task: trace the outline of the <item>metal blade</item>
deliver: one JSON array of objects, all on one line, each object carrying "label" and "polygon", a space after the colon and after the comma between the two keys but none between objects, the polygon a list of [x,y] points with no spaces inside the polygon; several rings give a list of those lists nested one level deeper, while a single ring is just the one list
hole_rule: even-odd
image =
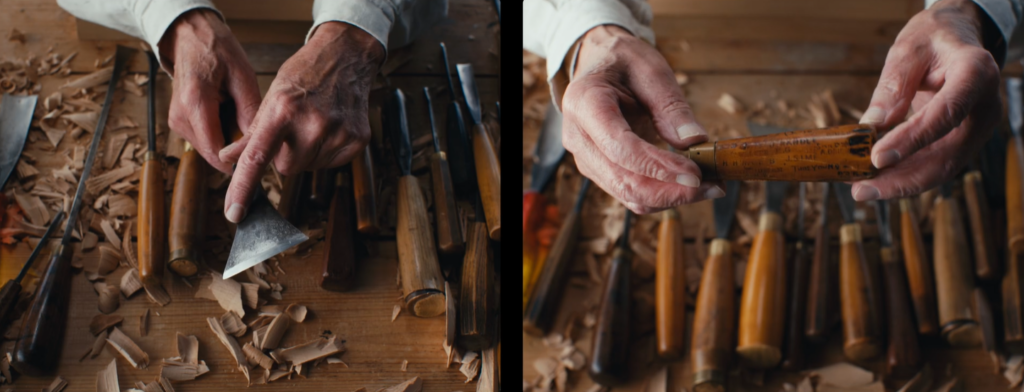
[{"label": "metal blade", "polygon": [[879,237],[882,247],[892,247],[892,235],[890,223],[890,211],[888,201],[876,200],[876,211]]},{"label": "metal blade", "polygon": [[387,98],[384,104],[382,118],[383,128],[391,140],[400,171],[400,175],[407,175],[411,172],[412,150],[409,135],[405,104],[405,99],[404,95],[400,89],[395,89]]},{"label": "metal blade", "polygon": [[474,124],[480,124],[482,119],[480,102],[474,75],[472,64],[457,64],[458,73],[467,107],[470,112]]},{"label": "metal blade", "polygon": [[0,191],[4,188],[20,157],[26,141],[38,97],[37,95],[23,96],[15,96],[3,94],[3,99],[0,103]]},{"label": "metal blade", "polygon": [[852,196],[852,186],[848,184],[839,182],[832,183],[841,212],[846,223],[854,223],[854,216],[855,202]]},{"label": "metal blade", "polygon": [[739,191],[740,181],[725,181],[725,196],[713,200],[713,209],[714,221],[716,229],[716,238],[727,238],[730,230],[739,196]]},{"label": "metal blade", "polygon": [[629,239],[631,224],[633,213],[630,209],[626,209],[624,217],[623,230],[621,235],[619,239],[618,247],[623,250],[627,250],[630,249],[629,244]]},{"label": "metal blade", "polygon": [[781,133],[791,131],[792,129],[783,128],[766,125],[762,125],[754,122],[748,121],[747,124],[750,131],[753,136],[761,136],[765,135]]},{"label": "metal blade", "polygon": [[557,169],[562,158],[566,151],[562,143],[562,116],[552,103],[549,103],[547,113],[537,143],[535,151],[534,164],[531,174],[531,189],[538,192],[542,191],[546,184]]},{"label": "metal blade", "polygon": [[307,240],[307,236],[286,220],[275,210],[261,190],[258,190],[256,196],[243,220],[238,224],[229,257],[226,263],[223,278],[227,279],[279,253]]},{"label": "metal blade", "polygon": [[787,189],[790,184],[789,182],[771,181],[766,181],[766,190],[765,194],[766,200],[765,207],[765,211],[775,212],[781,214],[781,209]]},{"label": "metal blade", "polygon": [[155,96],[156,74],[158,66],[158,62],[153,52],[146,51],[148,63],[148,79],[149,81],[147,102],[148,106],[147,117],[148,117],[147,132],[148,137],[147,139],[148,147],[147,151],[156,152],[155,119]]},{"label": "metal blade", "polygon": [[436,130],[431,98],[429,88],[430,87],[423,87],[423,92],[425,97],[429,121],[429,124],[432,136],[433,144],[436,152],[442,152],[439,139]]},{"label": "metal blade", "polygon": [[34,261],[38,256],[40,252],[45,246],[49,238],[53,232],[60,224],[64,218],[64,211],[60,211],[53,219],[34,249],[18,274],[14,281],[19,283],[27,273]]}]

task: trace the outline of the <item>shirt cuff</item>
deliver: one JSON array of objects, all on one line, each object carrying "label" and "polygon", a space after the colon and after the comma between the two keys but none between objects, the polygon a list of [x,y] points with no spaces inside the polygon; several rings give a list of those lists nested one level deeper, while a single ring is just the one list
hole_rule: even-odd
[{"label": "shirt cuff", "polygon": [[191,10],[203,8],[213,10],[224,21],[224,16],[213,5],[209,0],[160,0],[162,1],[137,2],[142,9],[132,10],[138,16],[139,28],[143,35],[142,39],[147,42],[152,49],[157,55],[158,61],[163,65],[158,44],[170,26],[183,14]]},{"label": "shirt cuff", "polygon": [[[1011,3],[1007,0],[973,0],[985,13],[998,30],[1002,39],[986,48],[992,53],[993,57],[1001,68],[1005,61],[1009,43],[1017,23],[1017,16],[1019,12],[1015,12]],[[989,46],[987,41],[985,46]]]},{"label": "shirt cuff", "polygon": [[347,23],[365,31],[379,41],[385,50],[385,63],[387,58],[388,37],[395,15],[386,11],[390,8],[371,0],[349,0],[347,1],[315,1],[313,8],[314,22],[306,37],[306,43],[310,39],[317,28],[323,23],[333,21]]}]

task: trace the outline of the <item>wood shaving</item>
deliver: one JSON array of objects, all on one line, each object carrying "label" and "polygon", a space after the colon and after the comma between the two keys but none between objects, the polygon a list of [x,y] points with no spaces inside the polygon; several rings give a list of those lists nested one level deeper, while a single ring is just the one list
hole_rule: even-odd
[{"label": "wood shaving", "polygon": [[242,337],[246,333],[247,329],[246,324],[242,322],[241,318],[236,314],[234,312],[228,311],[220,319],[225,332],[233,335],[236,337]]},{"label": "wood shaving", "polygon": [[103,219],[100,224],[106,240],[108,242],[115,248],[121,248],[121,240],[108,219]]},{"label": "wood shaving", "polygon": [[[465,354],[461,360],[461,365],[459,370],[467,377],[465,383],[472,382],[478,375],[480,367],[480,359],[478,353],[470,351]],[[544,363],[544,371],[537,365],[542,362],[541,360],[535,361],[534,365],[541,374],[550,373],[552,379],[554,378],[559,366],[558,362],[552,358],[544,358],[549,360],[554,365],[549,369],[546,368],[547,363]]]},{"label": "wood shaving", "polygon": [[39,174],[39,171],[34,166],[30,164],[25,161],[19,161],[16,166],[19,178],[23,179],[27,179],[35,176]]},{"label": "wood shaving", "polygon": [[455,299],[452,294],[449,282],[445,281],[445,295],[446,309],[445,316],[446,320],[445,335],[445,339],[443,343],[443,347],[446,352],[446,368],[450,366],[453,358],[455,342],[457,317]]},{"label": "wood shaving", "polygon": [[408,360],[403,360],[403,361],[400,367],[400,371],[405,372],[407,371],[408,365]]},{"label": "wood shaving", "polygon": [[163,359],[159,376],[173,382],[194,380],[196,378],[210,371],[204,360],[195,364],[169,359]]},{"label": "wood shaving", "polygon": [[84,130],[92,130],[96,129],[98,120],[98,112],[79,112],[77,113],[66,113],[60,116],[61,119],[78,126]]},{"label": "wood shaving", "polygon": [[87,355],[92,359],[96,358],[101,352],[106,343],[106,341],[109,336],[107,330],[103,330],[99,335],[97,335],[92,347]]},{"label": "wood shaving", "polygon": [[22,32],[15,28],[12,28],[8,34],[7,39],[11,42],[18,42],[21,44],[25,44],[25,36]]},{"label": "wood shaving", "polygon": [[257,309],[259,299],[258,296],[259,285],[254,283],[241,283],[243,301],[245,306],[251,309]]},{"label": "wood shaving", "polygon": [[286,308],[284,312],[290,316],[292,320],[298,323],[302,323],[307,315],[307,308],[303,305],[298,305],[293,303]]},{"label": "wood shaving", "polygon": [[198,341],[195,335],[184,335],[177,331],[176,338],[176,346],[177,358],[184,363],[193,364],[198,364]]},{"label": "wood shaving", "polygon": [[147,336],[148,330],[148,323],[150,311],[148,307],[140,317],[140,336],[143,337]]},{"label": "wood shaving", "polygon": [[136,270],[138,269],[136,258],[136,247],[135,243],[131,239],[131,234],[133,231],[134,220],[130,220],[124,232],[128,234],[123,242],[122,240],[122,250],[125,256],[125,259],[129,265],[131,267]]},{"label": "wood shaving", "polygon": [[211,272],[211,280],[208,286],[210,292],[224,310],[235,312],[240,318],[245,315],[242,303],[241,287],[240,283],[232,279],[222,279],[222,274],[215,272]]},{"label": "wood shaving", "polygon": [[114,314],[106,315],[108,314],[100,314],[95,316],[94,316],[89,326],[90,334],[96,335],[108,329],[109,328],[121,323],[123,320],[122,316]]},{"label": "wood shaving", "polygon": [[98,304],[98,308],[102,314],[109,314],[117,310],[119,306],[120,294],[120,289],[115,285],[100,283],[96,284],[104,286],[98,290],[99,295]]},{"label": "wood shaving", "polygon": [[120,392],[117,375],[116,366],[116,359],[113,359],[104,370],[102,370],[97,373],[96,390],[98,392]]},{"label": "wood shaving", "polygon": [[874,380],[874,376],[871,372],[846,362],[842,362],[831,365],[810,371],[819,377],[819,387],[823,384],[830,384],[834,386],[845,388],[852,388],[864,386],[869,384]]},{"label": "wood shaving", "polygon": [[1009,383],[1009,388],[1015,388],[1021,384],[1022,380],[1024,380],[1024,355],[1017,354],[1011,356],[1006,362],[1003,374]]},{"label": "wood shaving", "polygon": [[20,206],[31,223],[38,226],[46,226],[50,219],[50,215],[48,210],[39,197],[15,192],[14,197],[19,206]]},{"label": "wood shaving", "polygon": [[130,364],[137,369],[145,369],[148,365],[149,358],[148,354],[143,351],[128,337],[116,327],[113,327],[106,341],[116,350],[121,353]]},{"label": "wood shaving", "polygon": [[404,382],[394,386],[380,390],[379,392],[420,392],[422,388],[422,381],[419,377],[415,377]]},{"label": "wood shaving", "polygon": [[91,268],[87,266],[86,270],[90,272],[94,272],[100,275],[105,276],[111,273],[115,269],[117,268],[124,256],[115,248],[108,244],[104,243],[99,245],[99,250],[100,256],[96,263],[90,265],[95,265],[95,267]]},{"label": "wood shaving", "polygon": [[252,366],[258,366],[265,369],[270,369],[274,364],[273,359],[266,355],[259,349],[255,346],[253,342],[250,342],[245,345],[242,348],[248,362]]},{"label": "wood shaving", "polygon": [[97,86],[107,83],[110,79],[113,73],[113,67],[108,67],[106,68],[100,69],[94,72],[67,83],[61,87],[62,90],[69,91],[91,88]]},{"label": "wood shaving", "polygon": [[166,306],[171,300],[170,296],[162,285],[156,285],[142,286],[146,292],[148,297],[152,302],[157,304],[161,306]]},{"label": "wood shaving", "polygon": [[813,386],[812,386],[810,377],[806,377],[797,384],[796,388],[796,392],[815,392]]},{"label": "wood shaving", "polygon": [[[491,348],[482,352],[481,366],[479,380],[477,384],[477,392],[494,392],[496,388],[495,357],[495,350]],[[664,368],[658,373],[661,374],[663,389],[654,391],[661,392],[666,392],[667,376],[666,368]]]},{"label": "wood shaving", "polygon": [[718,106],[730,114],[734,115],[741,114],[744,109],[744,105],[734,97],[727,93],[723,93],[720,97],[717,102]]},{"label": "wood shaving", "polygon": [[142,289],[142,283],[139,277],[138,270],[133,268],[125,272],[122,276],[120,284],[120,289],[125,298],[129,298],[140,289]]},{"label": "wood shaving", "polygon": [[86,189],[89,194],[98,194],[111,185],[135,173],[137,168],[132,166],[124,166],[109,171],[105,173],[92,177],[86,180]]},{"label": "wood shaving", "polygon": [[[107,147],[104,151],[101,163],[102,168],[106,169],[110,169],[118,159],[127,141],[129,134],[123,133],[111,137],[107,144]],[[108,128],[107,131],[112,130]]]},{"label": "wood shaving", "polygon": [[267,327],[266,334],[261,337],[258,347],[262,350],[276,349],[286,330],[290,327],[292,318],[288,314],[282,313],[277,315],[271,323]]},{"label": "wood shaving", "polygon": [[87,231],[84,238],[82,242],[82,250],[89,250],[94,249],[98,242],[98,235],[90,231]]},{"label": "wood shaving", "polygon": [[394,305],[393,311],[391,319],[391,322],[394,322],[397,318],[401,311],[401,307],[398,305]]},{"label": "wood shaving", "polygon": [[299,365],[322,358],[336,354],[344,351],[344,348],[340,342],[337,342],[335,335],[328,338],[321,338],[299,345],[287,348],[273,350],[271,353],[272,358],[281,363],[290,363],[293,368]]},{"label": "wood shaving", "polygon": [[213,317],[209,317],[207,320],[210,327],[217,336],[236,362],[240,369],[247,373],[248,370],[247,361],[241,348],[234,337],[226,334],[219,320]]},{"label": "wood shaving", "polygon": [[45,125],[44,123],[40,123],[41,127],[48,140],[50,141],[54,148],[57,148],[60,142],[63,138],[66,135],[67,131]]}]

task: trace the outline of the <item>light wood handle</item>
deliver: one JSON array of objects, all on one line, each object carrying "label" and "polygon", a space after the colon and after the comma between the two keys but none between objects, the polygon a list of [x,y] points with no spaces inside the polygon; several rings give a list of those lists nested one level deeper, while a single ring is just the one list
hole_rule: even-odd
[{"label": "light wood handle", "polygon": [[813,255],[808,282],[807,299],[807,309],[805,331],[805,336],[812,341],[820,342],[824,340],[829,330],[838,320],[838,297],[836,288],[838,285],[835,278],[838,276],[835,263],[831,259],[828,228],[826,224],[821,224],[815,236]]},{"label": "light wood handle", "polygon": [[917,339],[917,333],[910,309],[907,282],[902,263],[898,260],[895,250],[890,247],[882,247],[881,252],[881,258],[884,275],[888,327],[888,348],[886,360],[887,364],[886,373],[901,379],[911,378],[917,372],[921,362],[920,350]]},{"label": "light wood handle", "polygon": [[440,269],[423,198],[416,178],[411,175],[398,177],[398,208],[396,232],[398,246],[401,278],[407,309],[414,315],[420,317],[433,317],[443,314],[445,310],[444,281]]},{"label": "light wood handle", "polygon": [[919,334],[933,336],[938,334],[939,330],[938,326],[937,309],[932,265],[927,258],[914,207],[910,199],[900,199],[900,221],[903,255],[909,291]]},{"label": "light wood handle", "polygon": [[879,292],[877,284],[873,280],[873,265],[869,264],[864,254],[860,226],[856,223],[847,223],[840,228],[840,293],[844,341],[844,354],[852,361],[863,361],[877,356],[881,349],[881,325],[879,303]]},{"label": "light wood handle", "polygon": [[1007,269],[1003,278],[1001,286],[1003,309],[1004,331],[1004,340],[1006,345],[1016,348],[1024,348],[1024,283],[1024,269],[1022,265],[1024,261],[1024,253],[1017,249],[1010,249],[1008,252]]},{"label": "light wood handle", "polygon": [[694,379],[693,383],[695,392],[721,391],[724,386],[725,374],[730,367],[736,330],[735,299],[735,267],[731,257],[731,246],[727,239],[716,238],[711,242],[710,253],[704,267],[695,306],[691,347],[691,357]]},{"label": "light wood handle", "polygon": [[356,155],[352,162],[353,185],[355,198],[357,223],[357,228],[359,232],[366,234],[376,234],[379,230],[377,215],[377,210],[375,202],[375,182],[374,178],[372,154],[368,144],[364,150]]},{"label": "light wood handle", "polygon": [[663,213],[658,236],[658,245],[656,257],[655,296],[657,347],[659,356],[665,359],[678,359],[684,354],[685,344],[685,317],[687,297],[685,254],[680,220],[677,212],[671,209]]},{"label": "light wood handle", "polygon": [[935,275],[939,322],[942,334],[949,343],[956,347],[978,347],[982,340],[981,332],[973,316],[971,305],[974,282],[962,220],[956,199],[940,198],[935,204],[934,249]]},{"label": "light wood handle", "polygon": [[809,259],[810,255],[804,247],[802,242],[798,242],[795,251],[791,268],[791,280],[788,285],[788,320],[786,328],[786,340],[782,369],[796,371],[802,368],[804,361],[804,349],[803,345],[805,312],[809,267]]},{"label": "light wood handle", "polygon": [[448,162],[443,152],[435,152],[431,157],[432,186],[434,198],[435,215],[438,237],[438,249],[445,253],[458,253],[463,251],[465,245],[458,212],[456,208]]},{"label": "light wood handle", "polygon": [[625,383],[627,376],[627,362],[629,343],[629,327],[632,322],[630,311],[631,292],[630,287],[630,251],[616,250],[607,274],[601,303],[598,310],[592,345],[593,353],[589,368],[589,374],[595,382],[608,387],[618,386]]},{"label": "light wood handle", "polygon": [[500,194],[500,166],[493,149],[491,139],[481,123],[473,126],[473,149],[478,186],[483,205],[490,236],[492,240],[500,241],[500,232],[501,222],[500,211],[501,207]]},{"label": "light wood handle", "polygon": [[195,275],[198,271],[201,264],[198,246],[202,230],[202,224],[205,213],[204,209],[206,188],[205,175],[207,162],[193,149],[189,146],[182,155],[177,170],[172,196],[170,212],[170,220],[168,228],[168,241],[169,249],[168,266],[170,270],[181,276],[187,277]]},{"label": "light wood handle", "polygon": [[329,212],[324,241],[323,262],[323,267],[319,281],[320,288],[327,290],[338,292],[348,291],[354,284],[356,266],[353,246],[352,197],[351,183],[346,168],[342,167],[336,173],[336,185],[329,208]]},{"label": "light wood handle", "polygon": [[971,236],[974,253],[975,267],[975,272],[979,279],[990,280],[1001,276],[1001,267],[995,252],[996,251],[993,234],[991,230],[991,219],[990,212],[984,192],[980,171],[975,170],[967,173],[963,178],[964,193],[971,232]]},{"label": "light wood handle", "polygon": [[737,354],[746,365],[755,369],[765,369],[775,366],[781,360],[781,350],[785,321],[787,271],[785,267],[783,236],[781,232],[782,218],[778,213],[766,212],[760,215],[759,230],[752,244],[741,297]]},{"label": "light wood handle", "polygon": [[558,309],[564,289],[568,268],[574,252],[580,229],[578,212],[574,209],[567,215],[551,248],[545,257],[538,257],[534,272],[535,276],[533,289],[523,317],[523,331],[535,336],[544,336],[550,328]]},{"label": "light wood handle", "polygon": [[[138,229],[138,261],[140,278],[144,286],[156,286],[161,285],[165,258],[167,254],[164,246],[166,237],[165,232],[166,228],[165,221],[163,170],[160,157],[152,152],[147,152],[140,176],[137,225]],[[130,241],[130,235],[126,235],[123,241]]]},{"label": "light wood handle", "polygon": [[459,298],[459,336],[461,345],[468,350],[481,351],[492,346],[494,341],[494,327],[491,321],[492,300],[491,285],[491,253],[486,223],[474,221],[468,225],[468,235],[462,269],[461,292]]}]

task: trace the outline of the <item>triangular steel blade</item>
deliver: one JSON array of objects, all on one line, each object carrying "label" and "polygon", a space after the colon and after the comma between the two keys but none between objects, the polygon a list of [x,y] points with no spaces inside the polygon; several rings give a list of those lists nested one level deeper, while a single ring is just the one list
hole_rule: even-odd
[{"label": "triangular steel blade", "polygon": [[279,253],[307,240],[307,236],[286,220],[272,206],[262,191],[257,191],[257,195],[245,217],[238,225],[223,275],[225,280]]},{"label": "triangular steel blade", "polygon": [[4,94],[0,107],[0,189],[3,188],[17,164],[26,141],[38,97],[37,95],[21,96],[16,96]]}]

